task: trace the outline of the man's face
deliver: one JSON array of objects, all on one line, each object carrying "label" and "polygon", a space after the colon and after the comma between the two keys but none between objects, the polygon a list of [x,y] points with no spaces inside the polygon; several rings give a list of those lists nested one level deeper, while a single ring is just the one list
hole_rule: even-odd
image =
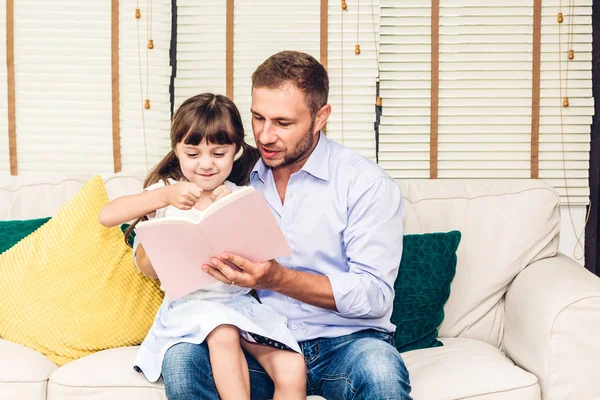
[{"label": "man's face", "polygon": [[317,129],[315,127],[315,119],[311,117],[310,111],[305,102],[303,93],[293,85],[288,84],[278,89],[260,88],[253,88],[251,109],[252,117],[252,127],[256,144],[260,152],[263,162],[268,166],[273,168],[289,166],[306,160],[315,146]]}]

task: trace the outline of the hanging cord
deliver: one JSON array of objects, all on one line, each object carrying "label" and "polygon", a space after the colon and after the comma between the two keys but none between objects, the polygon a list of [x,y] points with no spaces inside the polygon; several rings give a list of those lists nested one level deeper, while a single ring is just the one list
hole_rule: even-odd
[{"label": "hanging cord", "polygon": [[375,14],[374,9],[373,0],[371,0],[370,3],[371,7],[372,27],[373,37],[373,41],[375,48],[376,61],[377,69],[377,81],[379,81],[380,75],[379,51],[377,43],[377,38],[375,28]]},{"label": "hanging cord", "polygon": [[146,59],[146,98],[144,106],[146,109],[150,109],[149,90],[149,50],[154,48],[152,37],[152,7],[151,0],[147,0],[147,8],[148,12],[147,23],[147,36]]},{"label": "hanging cord", "polygon": [[361,53],[360,47],[359,36],[359,31],[360,11],[360,0],[357,0],[357,9],[356,36],[355,54],[358,55]]},{"label": "hanging cord", "polygon": [[574,23],[574,0],[570,0],[569,9],[569,18],[570,24],[569,22],[568,39],[567,37],[568,43],[568,48],[569,50],[568,55],[568,59],[570,60],[574,59],[573,39]]},{"label": "hanging cord", "polygon": [[344,13],[347,9],[347,4],[345,0],[342,0],[341,11],[341,61],[340,59],[341,65],[341,85],[340,89],[341,99],[341,125],[342,145],[345,141],[344,124]]},{"label": "hanging cord", "polygon": [[[586,226],[589,220],[591,207],[588,207],[584,223],[584,227],[579,235],[572,215],[567,175],[564,133],[563,108],[569,107],[568,96],[568,86],[569,58],[568,56],[565,72],[565,89],[563,98],[562,71],[562,61],[563,63],[561,26],[563,19],[563,15],[559,12],[558,21],[558,48],[559,88],[560,96],[563,100],[563,104],[560,108],[560,126],[563,173],[567,203],[567,207],[572,228],[576,239],[576,243],[573,249],[573,256],[576,260],[581,261],[585,254],[585,249],[581,240],[584,234]],[[573,26],[573,0],[570,0],[569,9],[569,24],[567,38],[569,48],[571,51]],[[577,248],[581,249],[581,256],[577,256]],[[559,10],[562,9],[561,1],[559,1]]]},{"label": "hanging cord", "polygon": [[375,134],[375,144],[376,148],[375,150],[376,162],[379,163],[379,128],[381,119],[382,111],[382,100],[380,96],[380,73],[379,52],[376,32],[375,27],[375,14],[374,9],[373,0],[370,0],[371,12],[372,23],[373,43],[374,44],[377,70],[376,83],[376,98],[375,107],[376,119],[374,124]]},{"label": "hanging cord", "polygon": [[[140,45],[140,35],[139,22],[141,15],[139,7],[139,0],[137,0],[136,7],[136,25],[137,39],[138,61],[138,70],[140,94],[140,100],[142,129],[143,137],[144,149],[146,172],[149,168],[148,157],[147,144],[145,122],[145,105],[143,93],[142,68]],[[148,79],[148,68],[147,70],[146,82]]]}]

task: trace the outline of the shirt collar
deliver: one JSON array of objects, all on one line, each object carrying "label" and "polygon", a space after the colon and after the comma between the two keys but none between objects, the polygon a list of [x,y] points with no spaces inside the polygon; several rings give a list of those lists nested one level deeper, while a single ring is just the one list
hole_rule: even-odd
[{"label": "shirt collar", "polygon": [[256,174],[258,174],[259,179],[264,183],[267,170],[267,168],[264,163],[263,164],[262,158],[259,158],[252,170],[250,176],[251,174],[251,180],[253,179]]},{"label": "shirt collar", "polygon": [[[329,141],[321,130],[319,134],[318,143],[301,170],[306,172],[319,179],[327,181],[329,180],[329,150],[330,146]],[[257,174],[262,182],[264,182],[269,168],[264,163],[260,158],[252,170],[251,175]]]},{"label": "shirt collar", "polygon": [[306,172],[317,178],[325,181],[329,181],[329,151],[330,145],[329,141],[321,130],[318,138],[319,142],[305,163],[301,170]]}]

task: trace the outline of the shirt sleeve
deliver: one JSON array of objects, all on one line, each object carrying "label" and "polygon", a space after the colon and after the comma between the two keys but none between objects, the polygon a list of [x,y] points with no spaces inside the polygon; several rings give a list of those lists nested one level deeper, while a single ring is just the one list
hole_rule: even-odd
[{"label": "shirt sleeve", "polygon": [[328,275],[332,288],[338,312],[341,316],[349,318],[382,318],[392,309],[394,297],[394,283],[397,276],[402,255],[403,225],[405,210],[401,190],[395,181],[388,177],[375,179],[364,191],[358,193],[355,199],[349,199],[348,222],[343,237],[349,272],[336,272]]},{"label": "shirt sleeve", "polygon": [[[159,209],[145,216],[149,219],[157,218],[161,218],[164,217],[165,213],[166,207]],[[159,181],[143,189],[145,191],[151,191],[160,188],[165,187],[165,183],[161,180],[159,180]],[[177,183],[173,180],[170,180],[170,184],[172,184]],[[135,255],[135,246],[134,248],[134,257]]]}]

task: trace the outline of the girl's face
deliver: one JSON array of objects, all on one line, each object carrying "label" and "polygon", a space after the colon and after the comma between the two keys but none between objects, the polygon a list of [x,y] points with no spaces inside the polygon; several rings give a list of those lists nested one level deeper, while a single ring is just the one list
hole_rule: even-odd
[{"label": "girl's face", "polygon": [[181,169],[185,177],[188,181],[196,183],[203,191],[212,191],[223,183],[227,178],[231,172],[233,165],[236,147],[234,144],[218,144],[208,143],[205,139],[196,146],[186,144],[181,142],[176,145],[175,152],[179,160]]}]

